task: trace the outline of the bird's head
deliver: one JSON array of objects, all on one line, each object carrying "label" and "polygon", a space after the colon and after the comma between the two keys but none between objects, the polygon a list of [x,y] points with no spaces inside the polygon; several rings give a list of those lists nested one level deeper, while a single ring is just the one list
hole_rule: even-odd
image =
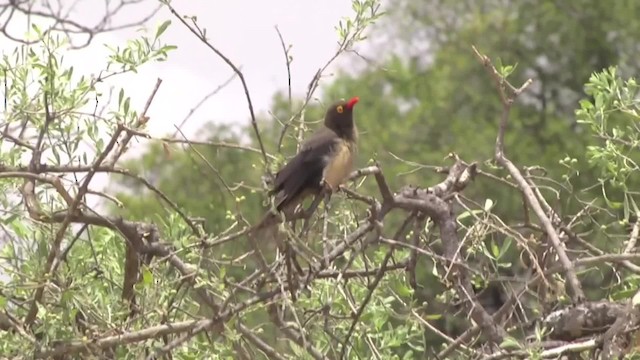
[{"label": "bird's head", "polygon": [[353,109],[355,105],[359,100],[359,97],[354,97],[346,101],[340,101],[333,104],[327,109],[325,116],[324,123],[326,127],[334,131],[339,135],[349,135],[353,133],[354,126],[353,115]]}]

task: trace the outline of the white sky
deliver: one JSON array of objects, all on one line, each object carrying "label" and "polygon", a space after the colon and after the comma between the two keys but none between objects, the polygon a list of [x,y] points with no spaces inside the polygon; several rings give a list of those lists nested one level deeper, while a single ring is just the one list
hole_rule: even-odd
[{"label": "white sky", "polygon": [[[172,5],[183,15],[197,15],[199,25],[207,29],[210,42],[242,69],[250,90],[256,114],[268,111],[273,93],[288,88],[284,54],[274,26],[278,26],[287,45],[292,44],[292,87],[294,95],[302,96],[316,71],[332,57],[337,48],[338,35],[335,28],[341,18],[352,15],[351,0],[228,0],[224,1],[206,0],[173,0]],[[206,95],[228,79],[233,73],[229,67],[170,14],[164,7],[147,25],[151,35],[159,24],[168,19],[172,19],[172,24],[162,37],[165,44],[177,45],[178,49],[171,53],[167,62],[145,64],[137,74],[126,74],[110,79],[107,85],[115,87],[116,102],[118,89],[123,87],[127,95],[132,98],[131,107],[140,113],[158,77],[164,80],[148,113],[151,119],[146,131],[157,137],[171,134],[193,107]],[[235,79],[232,83],[200,107],[183,128],[186,135],[193,137],[205,122],[249,122],[249,114],[244,93],[239,80]],[[103,44],[123,46],[127,40],[136,37],[136,27],[97,36],[87,48],[73,51],[65,55],[63,64],[74,66],[74,74],[98,74],[106,65],[108,51]],[[66,8],[73,7],[68,17],[89,27],[104,15],[104,1],[92,0],[58,0]],[[135,21],[158,5],[155,0],[148,0],[115,17],[114,24]],[[8,30],[17,38],[28,30],[27,17],[14,15]],[[11,53],[18,44],[0,35],[0,52]],[[98,174],[92,183],[91,189],[99,190],[107,181],[106,175]],[[146,141],[132,142],[132,147],[127,153],[128,157],[135,156]],[[330,81],[331,67],[324,74],[323,83]],[[343,56],[333,65],[345,65],[347,57]],[[47,24],[34,20],[39,25],[46,28]]]},{"label": "white sky", "polygon": [[[350,0],[244,0],[224,1],[202,0],[173,0],[173,6],[184,15],[197,15],[200,26],[206,28],[211,43],[220,50],[242,69],[250,90],[256,112],[268,110],[272,96],[277,89],[286,89],[287,80],[284,56],[274,25],[278,25],[287,45],[292,43],[292,87],[295,94],[303,95],[314,73],[336,52],[338,36],[334,28],[341,18],[352,13]],[[164,42],[177,45],[178,49],[172,52],[167,62],[146,64],[139,73],[121,76],[111,83],[117,87],[124,86],[136,109],[141,109],[158,77],[162,78],[163,82],[149,113],[151,120],[148,131],[157,136],[174,131],[174,124],[179,124],[193,106],[203,97],[217,87],[232,75],[231,69],[172,16],[164,8],[149,23],[152,30],[165,19],[172,19],[172,25],[163,36]],[[204,121],[248,122],[249,114],[240,81],[236,80],[201,107],[183,128],[187,134],[193,134]],[[102,43],[123,44],[136,33],[133,28],[108,34],[95,39],[90,47],[68,55],[67,59],[82,73],[99,73],[106,53]],[[75,9],[73,16],[84,15],[101,16],[103,9],[92,5],[97,0],[83,0]],[[128,13],[126,17],[119,17],[119,21],[136,19]],[[155,2],[147,1],[146,11],[152,9]],[[93,58],[99,61],[86,61]]]},{"label": "white sky", "polygon": [[[287,45],[292,44],[292,86],[294,94],[302,95],[314,74],[333,54],[337,47],[338,35],[334,28],[342,17],[352,15],[350,0],[241,0],[225,1],[203,0],[174,0],[173,5],[182,15],[197,15],[199,25],[207,29],[210,42],[241,67],[249,87],[256,112],[268,110],[272,96],[276,90],[286,89],[287,81],[284,55],[274,26],[278,25]],[[146,64],[138,74],[125,74],[108,83],[117,87],[124,87],[135,109],[141,109],[158,77],[164,80],[148,115],[153,119],[148,129],[154,136],[174,131],[174,124],[179,124],[193,106],[203,97],[217,87],[232,75],[231,69],[163,8],[148,24],[151,31],[164,20],[171,19],[173,24],[162,37],[165,43],[179,46],[166,62]],[[248,121],[249,115],[240,81],[236,80],[201,107],[184,128],[186,133],[193,134],[204,121]],[[66,64],[75,66],[75,73],[98,74],[105,64],[107,51],[103,44],[124,45],[127,40],[136,36],[136,28],[112,32],[96,37],[89,47],[65,55]],[[89,26],[104,13],[103,2],[95,0],[59,0],[66,7],[76,2],[69,17]],[[116,17],[115,24],[136,20],[153,9],[158,2],[150,0]],[[14,35],[19,35],[27,29],[26,17],[14,16],[10,25]],[[0,35],[0,51],[12,51],[16,44]],[[332,73],[330,68],[324,75]],[[335,64],[341,64],[340,57]]]}]

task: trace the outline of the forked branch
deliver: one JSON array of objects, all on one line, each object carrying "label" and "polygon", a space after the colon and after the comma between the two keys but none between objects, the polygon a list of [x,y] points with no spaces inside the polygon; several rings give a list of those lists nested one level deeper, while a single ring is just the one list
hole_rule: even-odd
[{"label": "forked branch", "polygon": [[528,203],[542,224],[547,234],[547,238],[556,252],[565,272],[574,303],[581,303],[585,298],[581,285],[577,277],[574,267],[565,250],[564,246],[559,237],[558,232],[545,212],[530,185],[524,177],[521,172],[505,155],[504,142],[504,138],[509,119],[510,110],[513,103],[518,96],[523,91],[532,83],[531,79],[527,80],[523,85],[517,88],[510,84],[499,72],[488,57],[482,54],[473,46],[473,51],[480,62],[485,68],[493,80],[500,95],[503,108],[499,126],[495,149],[495,158],[498,163],[506,168],[517,184],[524,195]]}]

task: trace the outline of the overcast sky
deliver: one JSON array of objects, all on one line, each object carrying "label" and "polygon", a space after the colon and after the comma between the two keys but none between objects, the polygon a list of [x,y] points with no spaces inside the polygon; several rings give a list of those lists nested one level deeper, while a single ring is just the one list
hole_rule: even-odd
[{"label": "overcast sky", "polygon": [[[352,15],[351,2],[347,0],[228,0],[224,1],[206,0],[173,0],[172,4],[182,15],[197,15],[199,26],[206,28],[209,41],[241,68],[249,87],[256,113],[267,112],[274,92],[287,89],[287,77],[284,54],[274,26],[278,26],[287,45],[292,45],[292,86],[294,94],[303,95],[315,72],[331,58],[337,49],[338,35],[335,28],[341,18]],[[147,64],[136,74],[127,74],[110,79],[102,90],[106,92],[107,86],[114,86],[116,93],[122,87],[132,99],[131,108],[141,111],[157,79],[161,78],[163,82],[148,113],[151,119],[147,131],[156,137],[174,133],[175,128],[202,98],[228,79],[234,73],[227,65],[183,26],[165,7],[146,23],[152,34],[156,26],[171,18],[172,24],[162,38],[165,43],[179,46],[165,62]],[[192,139],[198,130],[206,121],[249,123],[249,112],[241,84],[237,79],[206,102],[190,119],[183,130]],[[103,45],[124,46],[128,40],[137,36],[137,27],[98,35],[88,47],[67,53],[64,58],[65,65],[74,67],[74,74],[88,75],[100,73],[106,66],[108,50]],[[90,27],[104,15],[104,1],[92,0],[58,0],[70,19]],[[129,7],[112,20],[113,25],[135,21],[152,11],[159,2],[148,0],[135,7]],[[28,31],[27,17],[15,13],[7,29],[13,36],[20,37]],[[0,50],[4,54],[11,54],[18,45],[0,34]],[[126,157],[137,156],[146,141],[134,141]],[[107,175],[99,174],[91,184],[96,191],[106,184]],[[347,58],[342,56],[333,64],[345,67]],[[33,22],[46,29],[47,23],[34,17]],[[0,22],[5,24],[6,14],[0,17]],[[331,81],[331,77],[324,77],[323,82]],[[8,0],[0,0],[0,6]],[[324,75],[331,74],[332,67]]]},{"label": "overcast sky", "polygon": [[[286,89],[287,81],[284,55],[274,26],[278,26],[287,44],[292,44],[292,85],[294,93],[303,94],[313,75],[336,51],[338,37],[335,28],[341,17],[352,14],[350,0],[243,0],[225,1],[203,0],[173,0],[173,6],[184,15],[197,15],[200,26],[205,27],[211,42],[237,65],[242,67],[257,111],[268,111],[272,95],[278,89]],[[172,25],[163,38],[166,43],[178,45],[178,49],[171,54],[167,62],[146,65],[141,72],[120,77],[111,83],[117,87],[124,86],[137,109],[141,109],[158,76],[164,80],[150,111],[150,133],[157,135],[174,131],[174,124],[179,124],[192,107],[203,97],[217,87],[232,75],[231,69],[163,8],[149,23],[152,29],[166,19],[172,19]],[[187,133],[193,134],[204,121],[248,121],[249,115],[240,81],[235,81],[201,107],[184,128]],[[103,67],[106,51],[103,44],[122,44],[135,35],[135,29],[114,32],[96,38],[89,48],[69,54],[66,59],[81,73],[98,73]],[[89,20],[101,16],[104,10],[96,0],[82,0],[73,8],[71,18]],[[118,17],[116,23],[134,20],[140,14],[148,12],[157,4],[153,1],[148,1],[136,9]]]},{"label": "overcast sky", "polygon": [[[285,59],[275,27],[279,27],[287,45],[292,44],[293,62],[291,66],[293,93],[303,95],[313,75],[336,52],[338,36],[335,27],[340,19],[351,14],[351,2],[347,0],[173,0],[172,4],[182,15],[197,15],[199,26],[207,29],[210,42],[242,69],[250,90],[256,112],[267,112],[274,91],[287,87]],[[166,62],[146,64],[138,74],[125,74],[108,82],[117,90],[122,87],[132,99],[132,107],[140,112],[157,79],[161,78],[163,82],[148,113],[151,119],[147,130],[154,136],[171,133],[199,100],[231,76],[233,71],[164,8],[146,24],[153,32],[157,25],[172,18],[172,25],[162,37],[165,43],[179,46]],[[240,82],[236,80],[198,110],[183,129],[187,135],[193,136],[204,122],[248,122],[249,114]],[[64,65],[73,66],[76,74],[97,74],[105,68],[108,52],[104,45],[121,46],[137,35],[135,28],[98,35],[89,47],[65,54]],[[56,0],[51,5],[61,4],[70,19],[90,27],[105,14],[104,3],[119,1],[79,0]],[[0,26],[19,39],[30,30],[27,17],[14,12],[7,27],[7,18],[11,11],[0,12]],[[159,2],[148,0],[133,8],[128,8],[112,21],[114,25],[136,20],[152,11]],[[19,44],[0,34],[0,53],[10,55]],[[92,183],[91,189],[98,190],[107,183],[107,175],[99,174]],[[44,29],[50,24],[33,17],[32,22]],[[127,155],[135,156],[141,148],[134,143]],[[93,208],[100,202],[100,198],[89,196],[88,202]],[[0,0],[0,11],[8,5],[9,0]],[[42,5],[44,1],[32,0],[32,4]]]}]

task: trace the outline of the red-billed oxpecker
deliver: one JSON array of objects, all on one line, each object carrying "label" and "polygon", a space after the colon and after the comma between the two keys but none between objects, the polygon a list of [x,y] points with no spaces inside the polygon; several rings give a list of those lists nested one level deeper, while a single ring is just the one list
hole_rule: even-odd
[{"label": "red-billed oxpecker", "polygon": [[[345,101],[340,101],[330,105],[325,114],[323,126],[304,141],[297,154],[292,158],[277,172],[271,194],[275,194],[274,203],[276,209],[288,218],[294,213],[295,208],[309,196],[316,196],[324,189],[330,193],[338,190],[339,186],[345,182],[353,169],[354,160],[357,150],[357,130],[353,116],[354,107],[359,100],[357,96]],[[270,216],[268,214],[258,226],[265,225]]]}]

